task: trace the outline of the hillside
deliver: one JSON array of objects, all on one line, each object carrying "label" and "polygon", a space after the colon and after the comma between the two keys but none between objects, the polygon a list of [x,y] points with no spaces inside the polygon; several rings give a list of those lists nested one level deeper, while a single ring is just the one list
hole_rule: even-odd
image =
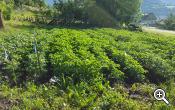
[{"label": "hillside", "polygon": [[[142,6],[142,11],[145,13],[149,13],[153,12],[158,18],[165,18],[171,13],[175,13],[175,8],[172,8],[172,6],[175,6],[175,1],[173,0],[172,1],[168,0],[144,0]],[[170,5],[171,3],[171,7],[169,7]]]},{"label": "hillside", "polygon": [[167,5],[175,5],[175,0],[160,0]]}]

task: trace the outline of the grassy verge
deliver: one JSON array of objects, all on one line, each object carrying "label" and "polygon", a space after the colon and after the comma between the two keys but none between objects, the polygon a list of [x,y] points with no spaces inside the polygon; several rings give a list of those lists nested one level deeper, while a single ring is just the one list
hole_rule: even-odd
[{"label": "grassy verge", "polygon": [[175,37],[175,31],[164,30],[155,28],[151,27],[153,28],[149,27],[144,27],[142,28],[144,32],[153,33],[160,35],[171,37]]}]

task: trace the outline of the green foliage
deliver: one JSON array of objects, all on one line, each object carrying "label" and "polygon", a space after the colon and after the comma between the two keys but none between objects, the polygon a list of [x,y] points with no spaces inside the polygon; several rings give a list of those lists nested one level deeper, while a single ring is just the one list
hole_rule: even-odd
[{"label": "green foliage", "polygon": [[56,2],[55,0],[54,7],[57,11],[55,15],[58,19],[58,20],[63,19],[62,23],[67,24],[75,23],[77,21],[86,22],[87,18],[86,17],[85,6],[84,1],[80,1],[74,0],[76,1],[70,0],[66,1],[62,0],[57,0]]},{"label": "green foliage", "polygon": [[[170,40],[169,41],[159,37],[158,38],[138,33],[131,33],[127,31],[117,31],[110,29],[106,29],[84,30],[80,31],[68,29],[54,29],[50,31],[43,30],[34,32],[35,33],[8,34],[4,35],[1,45],[3,47],[1,50],[1,60],[4,66],[3,74],[8,76],[12,82],[17,83],[21,83],[30,80],[38,81],[40,79],[44,77],[45,81],[50,77],[56,76],[60,80],[59,85],[64,88],[70,84],[78,84],[83,81],[90,83],[93,83],[96,79],[100,78],[99,82],[109,81],[111,85],[115,84],[117,82],[124,81],[132,83],[137,82],[141,82],[145,80],[156,82],[160,82],[165,81],[171,78],[174,74],[174,65],[173,60],[174,56],[172,49],[174,39]],[[10,71],[10,75],[8,71]]]},{"label": "green foliage", "polygon": [[165,19],[165,27],[166,29],[175,30],[175,16],[174,15],[170,15],[167,19],[166,21]]},{"label": "green foliage", "polygon": [[12,11],[14,6],[14,4],[13,0],[8,0],[10,1],[5,0],[1,0],[0,3],[0,10],[2,11],[4,19],[6,20],[10,20],[11,18]]},{"label": "green foliage", "polygon": [[97,26],[111,27],[120,26],[124,23],[128,24],[129,23],[132,21],[136,20],[138,14],[140,10],[141,1],[139,0],[127,0],[123,1],[117,0],[119,1],[111,0],[70,0],[66,1],[62,0],[59,0],[54,3],[54,6],[57,10],[57,15],[61,14],[58,16],[64,19],[64,23],[75,23],[75,21],[81,21],[81,22]]},{"label": "green foliage", "polygon": [[174,70],[172,66],[169,64],[168,63],[168,62],[160,57],[156,56],[155,54],[145,53],[140,54],[138,53],[136,54],[135,52],[134,56],[136,56],[136,57],[142,64],[145,70],[146,68],[147,72],[148,70],[149,72],[148,76],[151,81],[154,82],[161,82],[167,80],[168,76],[169,78],[174,77],[175,73],[174,75]]},{"label": "green foliage", "polygon": [[127,75],[124,76],[128,77],[125,79],[129,82],[132,82],[143,81],[145,72],[142,66],[130,56],[125,53],[118,51],[120,52],[115,52],[113,55],[113,61],[120,64],[121,67],[123,72]]},{"label": "green foliage", "polygon": [[36,7],[41,7],[39,8],[44,7],[46,6],[46,5],[44,0],[24,0],[26,1],[22,0],[14,0],[15,7],[18,8],[23,7],[21,6],[26,5]]},{"label": "green foliage", "polygon": [[[88,16],[88,22],[92,25],[98,26],[109,27],[117,27],[115,26],[119,25],[119,21],[118,21],[109,13],[104,9],[101,7],[100,7],[94,3],[95,4],[89,5],[86,7],[86,12]],[[103,16],[104,17],[99,17],[99,16]]]},{"label": "green foliage", "polygon": [[175,15],[171,14],[170,14],[167,19],[164,20],[159,23],[156,24],[161,28],[167,29],[170,30],[175,30]]},{"label": "green foliage", "polygon": [[122,23],[128,23],[132,21],[133,21],[134,15],[135,17],[140,10],[138,9],[140,9],[141,1],[139,0],[124,0],[126,1],[120,0],[96,0],[98,6],[99,6],[103,9],[105,10],[114,18],[119,22]]},{"label": "green foliage", "polygon": [[[69,109],[122,109],[129,110],[152,109],[174,109],[173,105],[169,106],[165,106],[165,104],[158,102],[152,103],[156,100],[151,96],[155,88],[159,88],[155,84],[160,84],[159,86],[167,91],[167,96],[170,102],[174,103],[174,77],[175,73],[174,66],[175,66],[174,61],[175,56],[174,51],[175,41],[174,37],[164,37],[159,35],[140,32],[132,32],[125,30],[117,30],[108,28],[80,29],[55,28],[50,30],[40,29],[21,32],[11,32],[5,33],[1,32],[0,37],[0,75],[1,82],[0,91],[2,91],[2,97],[0,93],[0,98],[12,101],[11,102],[9,107],[15,110],[22,109],[42,109],[46,110]],[[56,82],[54,86],[48,81],[52,78],[56,78]],[[9,84],[13,87],[11,88],[3,84]],[[130,83],[131,87],[123,86]],[[165,83],[170,80],[173,81],[169,83]],[[41,85],[35,85],[36,83]]]},{"label": "green foliage", "polygon": [[[163,109],[170,110],[174,109],[174,106],[172,105],[167,106],[164,102],[160,102],[156,101],[152,95],[153,92],[158,86],[157,86],[149,84],[138,84],[140,83],[133,84],[131,88],[126,88],[122,85],[118,84],[113,88],[108,87],[98,83],[90,85],[87,84],[83,82],[81,83],[73,86],[69,86],[67,90],[65,91],[62,90],[55,86],[51,85],[44,85],[36,86],[35,84],[31,83],[27,83],[25,88],[14,87],[12,88],[6,85],[1,85],[0,88],[1,92],[2,90],[2,94],[0,96],[0,100],[4,99],[4,101],[8,101],[10,104],[10,106],[8,106],[8,109],[17,110],[22,109],[26,109],[33,110],[31,109],[41,110],[39,109],[46,110],[51,110],[64,109],[68,110],[85,109],[115,109],[119,110],[122,109],[129,110],[152,109]],[[174,87],[173,89],[174,83],[172,82],[159,86],[159,87],[166,88],[166,93],[168,99],[172,104],[174,101],[174,89],[175,91]]]},{"label": "green foliage", "polygon": [[135,23],[130,23],[129,25],[128,23],[127,29],[129,29],[131,31],[142,31],[142,28],[139,24]]}]

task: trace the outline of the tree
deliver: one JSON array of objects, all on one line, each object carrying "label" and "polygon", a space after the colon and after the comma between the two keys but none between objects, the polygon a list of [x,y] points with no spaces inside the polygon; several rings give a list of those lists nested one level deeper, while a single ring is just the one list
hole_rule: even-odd
[{"label": "tree", "polygon": [[111,15],[111,14],[107,12],[107,10],[103,8],[98,5],[97,5],[96,1],[92,0],[91,1],[87,1],[86,3],[86,7],[85,9],[87,10],[85,10],[88,16],[88,20],[89,24],[97,26],[109,27],[113,27],[116,26],[117,22],[115,18],[112,16]]},{"label": "tree", "polygon": [[2,14],[4,9],[5,9],[5,4],[4,0],[0,0],[0,29],[4,27]]},{"label": "tree", "polygon": [[20,7],[21,9],[22,5],[26,5],[31,6],[38,7],[42,8],[40,7],[45,7],[46,5],[44,0],[14,0],[15,8],[19,8]]},{"label": "tree", "polygon": [[165,23],[164,26],[165,29],[174,30],[175,30],[175,15],[171,14],[170,14],[166,20],[163,22]]},{"label": "tree", "polygon": [[3,28],[4,27],[3,22],[3,18],[7,19],[5,20],[10,20],[11,16],[11,13],[14,6],[14,1],[12,0],[0,0],[0,28]]},{"label": "tree", "polygon": [[4,27],[3,22],[2,14],[2,10],[0,8],[0,29]]},{"label": "tree", "polygon": [[140,10],[141,0],[96,0],[96,4],[100,7],[104,9],[112,16],[118,21],[121,23],[125,23],[129,24],[128,23],[133,21],[134,19],[134,18]]},{"label": "tree", "polygon": [[57,0],[56,2],[55,0],[54,6],[57,11],[56,17],[58,17],[65,20],[62,21],[67,24],[72,23],[76,21],[84,21],[85,15],[86,17],[84,7],[84,1],[82,0],[67,0],[69,1],[61,0]]},{"label": "tree", "polygon": [[68,18],[71,22],[73,18],[74,19],[73,21],[77,20],[78,19],[82,20],[84,22],[88,21],[88,23],[100,26],[114,26],[125,23],[126,24],[128,24],[133,21],[137,21],[135,19],[137,15],[140,10],[141,0],[66,0],[68,1],[62,0],[57,0],[54,5],[58,12],[61,16],[65,16],[63,18],[67,19]]},{"label": "tree", "polygon": [[21,0],[14,0],[14,2],[15,8],[23,6],[22,5],[23,1]]}]

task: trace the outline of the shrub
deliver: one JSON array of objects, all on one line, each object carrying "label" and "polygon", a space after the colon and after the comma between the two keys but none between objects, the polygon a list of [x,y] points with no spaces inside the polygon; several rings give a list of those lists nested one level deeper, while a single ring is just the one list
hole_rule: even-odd
[{"label": "shrub", "polygon": [[8,6],[4,12],[3,10],[3,16],[5,20],[11,20],[12,9],[9,7]]},{"label": "shrub", "polygon": [[162,28],[170,30],[175,30],[175,15],[171,14],[168,16],[168,18],[163,21],[162,21],[159,23],[158,24],[159,27]]},{"label": "shrub", "polygon": [[141,33],[142,29],[142,28],[139,24],[131,23],[128,25],[128,29],[131,31],[140,31]]}]

